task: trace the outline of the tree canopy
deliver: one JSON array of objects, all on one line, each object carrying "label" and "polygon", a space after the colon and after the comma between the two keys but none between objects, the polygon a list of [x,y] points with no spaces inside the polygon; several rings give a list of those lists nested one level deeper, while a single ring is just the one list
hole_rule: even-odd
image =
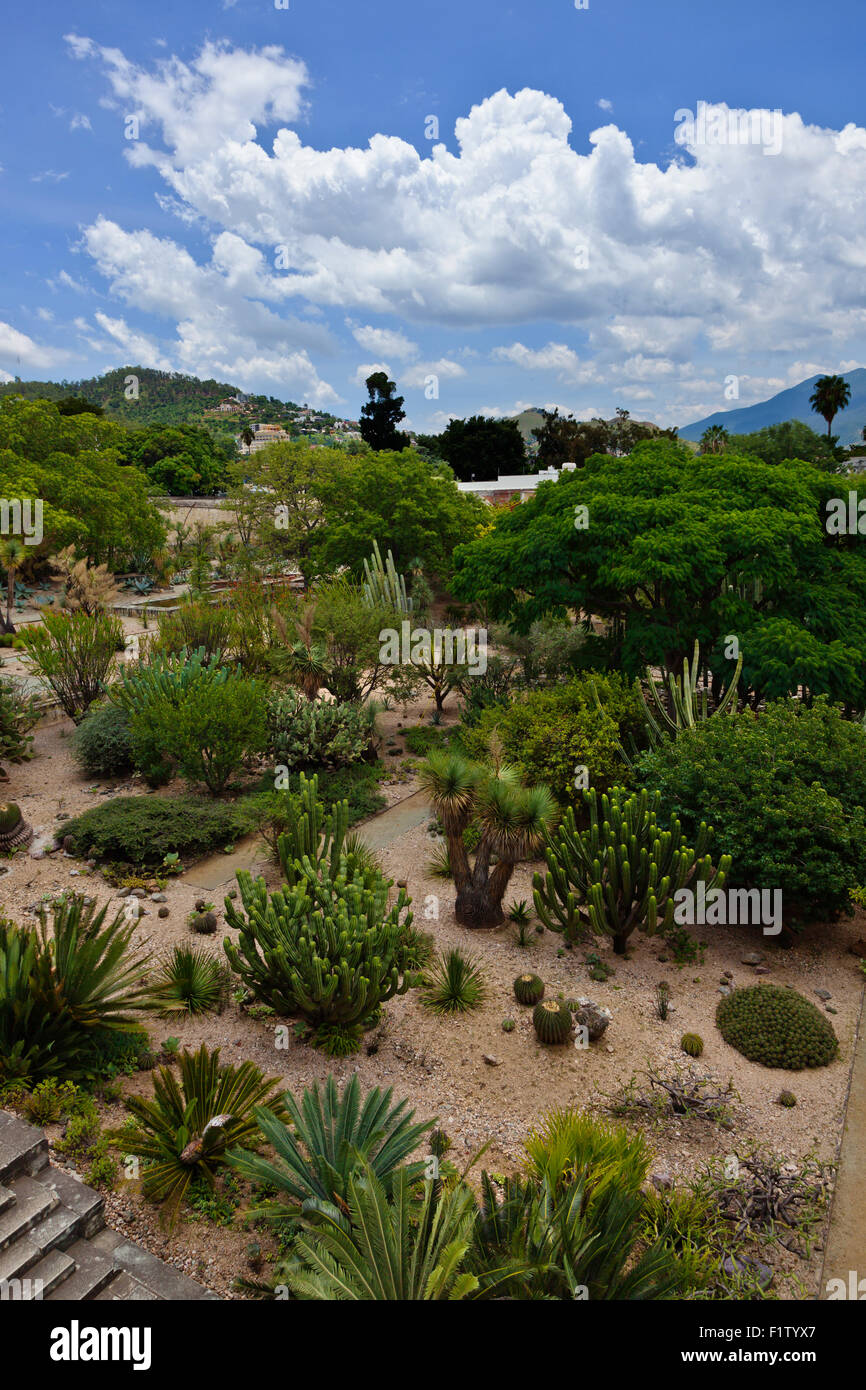
[{"label": "tree canopy", "polygon": [[638,675],[649,664],[678,672],[697,638],[715,682],[727,681],[738,645],[744,656],[743,687],[759,697],[825,693],[856,708],[866,708],[866,555],[861,536],[828,534],[827,503],[839,491],[839,480],[798,459],[775,466],[727,451],[719,455],[696,455],[683,445],[667,440],[642,443],[627,457],[594,456],[581,469],[539,486],[535,498],[510,511],[496,514],[494,527],[455,553],[454,591],[463,599],[487,602],[492,616],[508,620],[521,631],[547,613],[570,609],[602,620],[604,632],[587,638],[586,658]]},{"label": "tree canopy", "polygon": [[452,419],[445,430],[438,435],[418,437],[418,442],[434,456],[445,460],[461,481],[482,481],[495,480],[499,475],[522,474],[526,471],[526,451],[524,439],[515,420],[497,420],[479,416],[473,416],[467,419]]},{"label": "tree canopy", "polygon": [[543,411],[544,423],[539,429],[532,430],[538,444],[537,461],[540,468],[557,467],[568,461],[581,465],[595,453],[621,454],[630,452],[640,441],[665,435],[674,438],[675,430],[665,431],[655,425],[632,420],[627,410],[618,409],[613,420],[607,421],[598,417],[588,421],[578,421],[572,415],[562,416],[557,407],[553,412]]},{"label": "tree canopy", "polygon": [[366,381],[369,399],[361,408],[359,426],[362,437],[373,450],[397,450],[409,445],[409,436],[397,430],[397,425],[405,418],[404,397],[395,395],[396,383],[389,380],[386,372],[381,371],[371,374]]},{"label": "tree canopy", "polygon": [[132,429],[125,432],[120,451],[121,461],[140,468],[158,490],[172,496],[209,496],[226,486],[227,465],[235,456],[234,444],[219,439],[203,427],[187,424],[170,426],[154,424],[141,429]]}]

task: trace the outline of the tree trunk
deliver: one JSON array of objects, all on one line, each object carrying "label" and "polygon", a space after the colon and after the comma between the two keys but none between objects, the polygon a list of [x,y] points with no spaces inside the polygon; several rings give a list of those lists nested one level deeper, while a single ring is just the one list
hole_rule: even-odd
[{"label": "tree trunk", "polygon": [[627,952],[628,940],[628,934],[613,935],[613,949],[614,953],[621,956],[625,956]]},{"label": "tree trunk", "polygon": [[501,902],[492,902],[487,887],[480,888],[470,887],[458,891],[455,904],[455,914],[457,922],[463,926],[474,929],[488,929],[500,926],[505,921]]}]

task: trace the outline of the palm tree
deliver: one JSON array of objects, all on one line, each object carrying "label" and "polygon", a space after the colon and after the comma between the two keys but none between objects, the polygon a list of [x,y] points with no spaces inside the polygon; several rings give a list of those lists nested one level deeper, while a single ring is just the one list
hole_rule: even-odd
[{"label": "palm tree", "polygon": [[[502,901],[516,863],[536,851],[555,816],[555,802],[547,786],[522,787],[514,770],[506,765],[487,769],[453,752],[433,752],[419,772],[422,785],[429,795],[433,809],[443,824],[457,894],[455,909],[457,922],[472,928],[500,926],[504,920]],[[471,866],[462,835],[473,820],[482,833]],[[495,855],[497,862],[491,870],[491,861]]]},{"label": "palm tree", "polygon": [[15,629],[11,616],[15,600],[15,582],[17,574],[27,554],[24,542],[16,537],[9,536],[0,541],[0,562],[6,571],[7,581],[6,611],[3,630],[7,633],[14,633]]},{"label": "palm tree", "polygon": [[255,439],[255,434],[247,424],[240,432],[240,439],[244,445],[248,448]]},{"label": "palm tree", "polygon": [[847,407],[850,402],[851,392],[850,385],[841,377],[837,375],[822,376],[817,380],[809,402],[814,412],[820,414],[827,422],[827,439],[831,439],[832,422],[836,414]]},{"label": "palm tree", "polygon": [[700,452],[704,454],[710,453],[715,454],[724,452],[730,437],[726,427],[716,424],[708,427],[704,432],[700,441]]}]

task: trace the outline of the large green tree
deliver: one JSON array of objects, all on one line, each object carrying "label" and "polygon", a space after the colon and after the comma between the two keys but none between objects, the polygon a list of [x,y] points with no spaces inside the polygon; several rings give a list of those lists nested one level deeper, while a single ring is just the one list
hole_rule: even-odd
[{"label": "large green tree", "polygon": [[726,447],[735,453],[757,457],[767,463],[778,464],[789,459],[798,459],[811,462],[825,469],[832,470],[836,467],[833,451],[825,439],[800,420],[789,420],[746,434],[732,434],[728,436]]},{"label": "large green tree", "polygon": [[135,553],[152,552],[165,542],[165,525],[152,499],[148,479],[136,468],[122,466],[119,459],[127,431],[115,422],[86,413],[62,415],[56,405],[45,400],[26,401],[12,394],[0,400],[0,496],[10,499],[42,500],[44,540],[30,551],[34,557],[73,543],[79,555],[121,570]]},{"label": "large green tree", "polygon": [[525,473],[526,453],[524,439],[515,420],[495,420],[480,416],[473,416],[467,419],[453,419],[443,432],[435,436],[419,436],[419,442],[433,455],[445,460],[459,479],[465,481],[475,479],[479,481],[495,480],[499,476]]},{"label": "large green tree", "polygon": [[[601,621],[585,645],[587,657],[638,675],[648,664],[679,672],[696,639],[718,688],[729,678],[738,646],[744,657],[743,682],[755,698],[792,692],[825,693],[858,709],[866,708],[866,549],[861,535],[828,534],[828,502],[838,491],[838,481],[799,459],[777,466],[731,453],[703,457],[670,440],[642,443],[627,458],[593,457],[581,470],[540,485],[534,499],[496,517],[494,528],[456,552],[453,588],[459,598],[487,602],[492,616],[510,621],[521,631],[546,613],[572,609]],[[866,495],[866,481],[851,484]]]},{"label": "large green tree", "polygon": [[120,460],[141,469],[158,490],[172,496],[208,496],[225,487],[228,463],[235,457],[235,448],[230,442],[217,439],[208,429],[194,425],[182,424],[177,426],[155,425],[127,431],[120,450]]},{"label": "large green tree", "polygon": [[409,436],[399,431],[396,426],[405,418],[404,397],[396,395],[396,383],[390,380],[385,372],[379,370],[366,379],[366,383],[369,399],[362,407],[360,414],[360,430],[362,437],[373,450],[398,450],[409,444]]}]

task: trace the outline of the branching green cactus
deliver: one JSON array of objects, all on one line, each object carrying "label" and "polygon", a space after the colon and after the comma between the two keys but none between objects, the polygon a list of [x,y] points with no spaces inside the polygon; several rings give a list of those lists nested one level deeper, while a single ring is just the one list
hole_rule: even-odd
[{"label": "branching green cactus", "polygon": [[743,665],[743,655],[739,655],[731,682],[712,714],[708,714],[708,693],[705,685],[698,691],[698,677],[700,665],[700,646],[696,639],[691,667],[686,657],[683,662],[683,677],[669,675],[670,709],[659,692],[662,682],[656,680],[648,666],[647,671],[648,686],[654,709],[651,709],[642,690],[641,695],[651,742],[657,746],[666,736],[675,738],[682,729],[693,726],[707,718],[737,713],[737,689]]},{"label": "branching green cactus", "polygon": [[300,773],[297,800],[298,815],[291,830],[279,837],[277,847],[283,875],[290,887],[303,876],[302,861],[309,859],[317,874],[324,874],[333,878],[338,872],[345,839],[348,829],[348,804],[346,800],[334,804],[327,816],[318,798],[318,777],[307,778],[304,773]]},{"label": "branching green cactus", "polygon": [[226,899],[226,923],[241,933],[237,945],[227,937],[223,945],[232,967],[255,996],[283,1016],[300,1013],[318,1034],[340,1032],[356,1049],[361,1028],[383,1002],[417,984],[419,978],[404,969],[405,936],[412,920],[407,894],[402,889],[395,904],[388,906],[390,882],[379,874],[359,867],[353,855],[342,855],[337,864],[314,863],[307,854],[294,864],[294,882],[269,896],[264,881],[244,872],[237,874],[243,913]]},{"label": "branching green cactus", "polygon": [[362,584],[362,590],[365,602],[371,607],[389,608],[406,616],[411,614],[414,606],[412,598],[407,595],[405,577],[397,572],[390,548],[384,564],[379,550],[378,543],[374,541],[373,555],[370,560],[364,560],[364,570],[365,578]]},{"label": "branching green cactus", "polygon": [[663,831],[658,824],[660,792],[651,798],[645,790],[631,795],[617,786],[601,798],[601,816],[595,789],[583,793],[590,815],[589,829],[577,830],[573,809],[569,808],[556,834],[546,836],[547,875],[534,874],[534,902],[539,919],[552,931],[564,933],[569,940],[578,939],[590,931],[611,936],[616,954],[625,954],[629,937],[636,926],[650,934],[669,931],[674,919],[674,893],[696,881],[723,888],[731,860],[725,855],[715,871],[706,848],[713,831],[702,823],[695,850],[685,845],[679,821],[672,815],[669,829]]}]

